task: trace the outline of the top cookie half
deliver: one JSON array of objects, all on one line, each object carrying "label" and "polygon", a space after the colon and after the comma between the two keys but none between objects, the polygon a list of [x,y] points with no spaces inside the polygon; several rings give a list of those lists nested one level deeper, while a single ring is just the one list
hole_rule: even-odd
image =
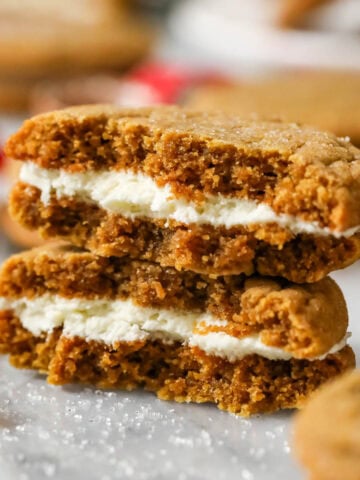
[{"label": "top cookie half", "polygon": [[25,162],[20,177],[22,181],[14,189],[11,202],[12,214],[25,226],[38,229],[48,236],[60,236],[105,255],[131,255],[182,268],[221,274],[258,271],[262,274],[287,276],[296,281],[315,281],[333,269],[342,267],[359,257],[360,193],[360,151],[344,140],[309,127],[272,121],[247,120],[218,113],[195,112],[176,108],[123,109],[100,105],[73,108],[41,115],[27,121],[19,131],[9,139],[5,150],[8,156]]}]

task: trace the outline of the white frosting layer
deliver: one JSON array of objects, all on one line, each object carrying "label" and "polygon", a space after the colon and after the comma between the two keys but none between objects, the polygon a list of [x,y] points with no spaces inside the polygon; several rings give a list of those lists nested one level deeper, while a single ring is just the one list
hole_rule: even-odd
[{"label": "white frosting layer", "polygon": [[[258,334],[241,338],[237,338],[223,332],[213,332],[204,334],[194,333],[194,329],[202,322],[208,325],[226,325],[225,321],[215,318],[207,313],[198,313],[139,307],[130,300],[120,300],[110,301],[103,299],[91,300],[74,298],[68,299],[54,295],[47,294],[31,299],[23,298],[15,300],[0,299],[0,310],[12,309],[24,327],[36,336],[44,332],[50,332],[57,327],[63,327],[63,335],[69,337],[78,336],[87,340],[96,340],[111,345],[119,341],[131,341],[153,339],[160,339],[165,342],[179,341],[187,345],[196,346],[208,354],[226,358],[231,362],[250,354],[256,354],[272,360],[289,360],[294,356],[285,350],[269,346],[263,343]],[[321,359],[330,353],[334,353],[346,345],[347,335],[342,341],[333,346],[331,350],[317,359]]]},{"label": "white frosting layer", "polygon": [[78,173],[69,173],[62,170],[48,169],[41,168],[32,162],[25,162],[21,168],[20,179],[25,182],[41,189],[41,199],[44,204],[49,203],[51,194],[55,194],[58,198],[65,196],[75,197],[81,200],[94,202],[106,210],[131,218],[144,217],[159,219],[175,220],[187,224],[195,223],[229,227],[244,225],[267,223],[274,223],[295,233],[306,233],[320,235],[332,235],[336,237],[350,236],[360,229],[360,226],[340,232],[321,227],[317,222],[307,222],[289,214],[276,214],[274,210],[266,204],[244,199],[231,198],[220,195],[208,195],[203,203],[199,204],[175,198],[169,186],[160,187],[148,176],[130,171],[105,171]]}]

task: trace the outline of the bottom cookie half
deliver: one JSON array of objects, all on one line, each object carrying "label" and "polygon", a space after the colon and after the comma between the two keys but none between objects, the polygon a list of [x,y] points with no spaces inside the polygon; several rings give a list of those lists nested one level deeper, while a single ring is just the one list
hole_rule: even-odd
[{"label": "bottom cookie half", "polygon": [[165,343],[160,340],[150,341],[122,342],[110,345],[97,341],[87,341],[79,337],[71,338],[62,335],[62,328],[57,328],[50,334],[37,337],[23,327],[19,320],[9,312],[0,312],[0,353],[9,353],[11,364],[19,368],[32,368],[47,374],[48,382],[58,385],[75,382],[90,384],[102,388],[118,388],[130,390],[137,388],[144,388],[154,392],[162,399],[183,402],[213,402],[221,409],[245,416],[253,414],[275,411],[279,409],[301,407],[308,395],[329,379],[354,366],[355,361],[352,349],[348,345],[337,353],[327,355],[324,359],[310,360],[270,360],[258,355],[249,355],[234,362],[205,353],[197,347],[191,347],[177,343]]}]

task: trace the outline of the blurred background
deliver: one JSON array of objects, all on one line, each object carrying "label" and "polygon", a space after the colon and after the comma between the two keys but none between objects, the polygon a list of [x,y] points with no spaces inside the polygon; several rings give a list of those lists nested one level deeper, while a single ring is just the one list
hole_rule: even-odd
[{"label": "blurred background", "polygon": [[16,129],[25,118],[37,113],[76,104],[105,103],[134,106],[177,103],[199,109],[219,109],[247,116],[255,114],[265,118],[278,118],[311,124],[341,136],[349,136],[352,142],[360,146],[360,0],[50,0],[0,0],[0,222],[4,233],[19,247],[37,244],[40,240],[11,223],[6,210],[6,199],[9,188],[17,174],[17,166],[3,155],[1,148],[9,134]]}]

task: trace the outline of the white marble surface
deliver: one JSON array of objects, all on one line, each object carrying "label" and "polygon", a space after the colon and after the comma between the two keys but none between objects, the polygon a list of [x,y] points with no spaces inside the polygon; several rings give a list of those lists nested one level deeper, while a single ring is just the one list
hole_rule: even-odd
[{"label": "white marble surface", "polygon": [[0,399],[0,478],[8,480],[40,480],[50,478],[71,480],[148,479],[177,479],[181,480],[224,479],[236,478],[245,480],[291,478],[295,480],[300,478],[289,452],[288,437],[290,414],[281,414],[248,420],[224,413],[209,405],[190,405],[161,402],[152,395],[144,392],[119,392],[101,391],[75,386],[60,388],[47,385],[43,378],[30,372],[13,371],[3,359],[1,363]]},{"label": "white marble surface", "polygon": [[[213,405],[191,405],[162,402],[150,393],[101,391],[79,386],[55,387],[47,384],[42,376],[30,371],[20,371],[10,367],[3,356],[0,363],[0,480],[41,480],[50,478],[62,480],[111,480],[116,479],[157,480],[219,480],[223,479],[256,480],[302,479],[306,477],[294,460],[291,453],[291,428],[292,412],[282,412],[277,414],[244,419],[219,411]],[[359,293],[360,263],[333,275],[341,286],[348,302],[350,318],[350,328],[353,333],[351,344],[360,356],[360,297]],[[0,261],[9,256],[11,249],[0,232]],[[14,123],[6,125],[11,129],[18,123],[14,118]]]}]

